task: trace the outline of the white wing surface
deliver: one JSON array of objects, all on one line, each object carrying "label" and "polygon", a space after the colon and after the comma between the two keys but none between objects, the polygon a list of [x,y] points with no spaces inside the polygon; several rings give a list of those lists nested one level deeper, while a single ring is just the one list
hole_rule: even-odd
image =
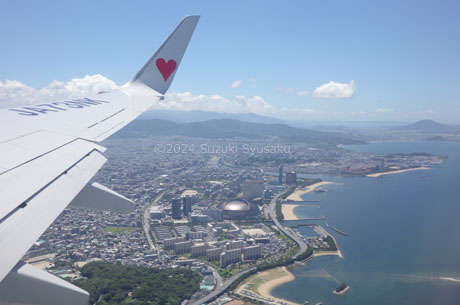
[{"label": "white wing surface", "polygon": [[[100,185],[86,185],[106,161],[103,155],[105,148],[97,144],[129,123],[154,104],[156,100],[161,99],[171,83],[200,16],[188,16],[178,26],[158,50],[148,61],[130,82],[118,89],[75,100],[60,101],[0,110],[0,304],[39,304],[38,298],[30,296],[35,300],[24,300],[24,295],[19,296],[6,287],[15,287],[15,281],[36,278],[36,273],[28,275],[29,269],[19,262],[21,258],[32,245],[69,203],[86,205],[91,197],[99,203],[116,201],[119,209],[124,210],[123,203],[130,204],[129,200]],[[53,282],[50,287],[59,287],[45,275],[40,285]],[[67,304],[81,304],[81,300],[70,298]],[[63,304],[62,300],[54,302],[48,299],[43,304]],[[62,286],[64,294],[69,285],[65,282]],[[68,290],[71,296],[76,292]]]}]

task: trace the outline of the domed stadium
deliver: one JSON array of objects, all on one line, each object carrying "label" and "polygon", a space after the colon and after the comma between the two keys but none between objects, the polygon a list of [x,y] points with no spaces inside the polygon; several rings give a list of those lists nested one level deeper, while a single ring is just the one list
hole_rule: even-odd
[{"label": "domed stadium", "polygon": [[260,212],[259,207],[255,204],[245,199],[232,199],[224,202],[218,205],[218,209],[222,210],[223,217],[227,219],[234,219],[250,217],[258,216]]}]

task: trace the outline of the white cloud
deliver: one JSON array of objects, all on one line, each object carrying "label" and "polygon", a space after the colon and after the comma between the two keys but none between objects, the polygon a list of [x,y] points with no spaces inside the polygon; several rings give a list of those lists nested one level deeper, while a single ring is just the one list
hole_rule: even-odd
[{"label": "white cloud", "polygon": [[198,95],[193,95],[189,92],[178,93],[176,92],[166,93],[165,101],[159,101],[151,108],[156,109],[187,110],[198,110],[233,113],[246,113],[250,112],[265,115],[273,115],[277,113],[277,108],[265,101],[262,97],[258,96],[250,97],[240,96],[230,99],[217,95],[210,95],[210,96],[202,94]]},{"label": "white cloud", "polygon": [[232,81],[231,88],[237,88],[241,86],[242,82],[241,80],[235,80],[233,83]]},{"label": "white cloud", "polygon": [[316,88],[313,93],[312,96],[316,98],[331,99],[336,99],[351,98],[354,94],[356,87],[354,80],[351,80],[350,83],[340,83],[331,81]]},{"label": "white cloud", "polygon": [[391,108],[385,108],[381,109],[383,108],[379,108],[375,110],[377,111],[375,112],[380,113],[389,113],[393,112],[393,109]]},{"label": "white cloud", "polygon": [[254,78],[249,78],[250,83],[251,81],[250,88],[257,88],[256,79]]},{"label": "white cloud", "polygon": [[13,80],[0,81],[0,108],[5,108],[24,105],[33,104],[69,99],[75,99],[91,95],[101,91],[106,91],[118,87],[115,83],[109,79],[99,74],[94,75],[87,75],[82,78],[75,78],[68,82],[54,81],[42,88],[37,90],[19,81]]},{"label": "white cloud", "polygon": [[311,93],[309,91],[305,90],[301,91],[296,92],[296,95],[299,96],[307,96]]}]

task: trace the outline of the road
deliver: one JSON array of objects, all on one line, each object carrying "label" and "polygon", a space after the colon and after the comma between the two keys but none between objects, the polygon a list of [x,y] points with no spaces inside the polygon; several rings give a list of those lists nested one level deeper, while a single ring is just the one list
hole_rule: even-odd
[{"label": "road", "polygon": [[[272,220],[279,229],[281,231],[292,239],[298,244],[300,249],[298,253],[293,256],[294,259],[299,255],[307,250],[308,246],[298,235],[289,228],[282,226],[280,222],[276,219],[276,200],[284,193],[280,193],[272,199],[269,205],[269,215]],[[192,303],[189,303],[189,305],[198,305],[210,302],[221,295],[231,284],[241,276],[246,273],[250,271],[255,269],[255,267],[251,267],[253,268],[246,269],[239,272],[229,278],[222,284],[217,280],[216,288],[209,294],[203,297]]]},{"label": "road", "polygon": [[143,220],[143,229],[149,245],[150,249],[153,250],[155,249],[155,246],[152,240],[150,232],[150,207],[153,205],[157,204],[159,201],[167,191],[168,190],[164,190],[158,195],[156,197],[152,203],[147,206],[144,211]]},{"label": "road", "polygon": [[246,273],[256,269],[255,267],[251,267],[253,268],[246,269],[239,272],[235,274],[226,280],[223,283],[219,288],[216,284],[216,288],[209,294],[199,299],[192,303],[189,303],[189,305],[198,305],[210,302],[211,301],[218,297],[227,290],[230,285],[241,276]]},{"label": "road", "polygon": [[220,288],[223,284],[223,282],[222,278],[218,272],[217,268],[213,265],[212,264],[207,262],[202,262],[205,264],[213,271],[214,278],[216,279],[216,290],[219,286]]},{"label": "road", "polygon": [[269,205],[269,213],[270,217],[279,230],[285,234],[297,243],[300,249],[298,253],[293,256],[294,260],[297,256],[306,251],[308,247],[306,243],[304,242],[300,236],[299,236],[289,228],[282,225],[281,224],[277,219],[276,214],[276,202],[280,196],[281,196],[285,193],[280,193],[272,199]]}]

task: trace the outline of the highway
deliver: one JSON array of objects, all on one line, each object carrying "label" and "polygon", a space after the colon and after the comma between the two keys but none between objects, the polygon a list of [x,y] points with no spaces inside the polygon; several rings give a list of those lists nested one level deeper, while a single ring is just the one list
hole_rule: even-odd
[{"label": "highway", "polygon": [[298,253],[293,256],[294,259],[299,255],[307,250],[308,247],[306,243],[294,232],[289,228],[287,227],[282,226],[280,222],[277,220],[276,213],[276,202],[280,196],[281,196],[285,193],[281,193],[277,195],[276,195],[271,201],[269,205],[269,215],[272,220],[279,230],[285,234],[297,243],[300,249]]},{"label": "highway", "polygon": [[220,287],[219,288],[216,284],[216,288],[209,294],[199,299],[192,303],[188,303],[188,305],[198,305],[210,302],[211,301],[218,297],[227,290],[230,285],[241,276],[248,272],[249,272],[256,269],[257,268],[253,267],[241,271],[235,274],[226,280],[224,282],[222,286]]}]

